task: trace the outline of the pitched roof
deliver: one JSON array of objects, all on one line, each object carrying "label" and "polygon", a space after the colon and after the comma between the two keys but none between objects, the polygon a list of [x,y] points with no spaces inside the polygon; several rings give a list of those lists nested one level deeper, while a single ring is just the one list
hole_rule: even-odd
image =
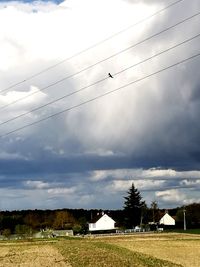
[{"label": "pitched roof", "polygon": [[90,222],[91,223],[95,223],[99,220],[104,216],[105,216],[105,215],[111,219],[115,222],[110,216],[104,213],[100,213],[96,215]]},{"label": "pitched roof", "polygon": [[98,214],[93,218],[92,219],[90,222],[91,223],[96,223],[104,214],[102,216],[101,212],[100,214]]}]

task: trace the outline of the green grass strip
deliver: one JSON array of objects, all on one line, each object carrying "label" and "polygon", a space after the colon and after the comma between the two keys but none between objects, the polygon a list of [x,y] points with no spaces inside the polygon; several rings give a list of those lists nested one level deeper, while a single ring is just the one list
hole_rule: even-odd
[{"label": "green grass strip", "polygon": [[179,267],[183,266],[165,260],[161,260],[141,253],[131,251],[125,248],[122,248],[116,245],[106,243],[97,241],[89,240],[79,240],[73,239],[75,240],[64,240],[54,244],[58,248],[59,252],[63,255],[67,262],[68,262],[74,267],[109,267],[170,267]]}]

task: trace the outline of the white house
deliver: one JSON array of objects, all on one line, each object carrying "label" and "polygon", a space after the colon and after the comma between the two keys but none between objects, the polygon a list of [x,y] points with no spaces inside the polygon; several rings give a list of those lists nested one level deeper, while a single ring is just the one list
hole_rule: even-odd
[{"label": "white house", "polygon": [[102,214],[98,216],[92,221],[94,222],[89,223],[89,231],[95,231],[110,230],[114,230],[115,228],[115,221],[110,217],[106,214]]},{"label": "white house", "polygon": [[171,217],[167,212],[161,219],[160,218],[159,224],[168,225],[175,225],[175,219]]}]

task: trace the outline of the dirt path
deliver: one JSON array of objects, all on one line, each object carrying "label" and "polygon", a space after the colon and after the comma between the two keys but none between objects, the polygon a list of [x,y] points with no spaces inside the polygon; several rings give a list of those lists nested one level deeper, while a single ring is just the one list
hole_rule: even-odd
[{"label": "dirt path", "polygon": [[0,246],[0,267],[71,267],[71,265],[65,262],[64,258],[63,257],[59,252],[57,249],[50,245],[34,245],[14,246],[10,245],[12,246]]}]

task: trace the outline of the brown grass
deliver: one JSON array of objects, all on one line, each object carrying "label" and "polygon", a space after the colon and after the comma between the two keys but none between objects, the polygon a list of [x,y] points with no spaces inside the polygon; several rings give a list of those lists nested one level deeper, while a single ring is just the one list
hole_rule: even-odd
[{"label": "brown grass", "polygon": [[104,241],[109,243],[118,245],[118,246],[126,248],[132,251],[143,253],[161,259],[167,260],[177,264],[180,264],[185,267],[200,267],[200,235],[178,234],[152,234],[150,235],[136,235],[127,237],[105,238]]},{"label": "brown grass", "polygon": [[70,267],[126,267],[173,267],[177,266],[192,267],[200,267],[200,235],[170,234],[136,234],[131,236],[126,236],[83,238],[75,238],[34,241],[30,242],[4,242],[0,243],[0,267]]},{"label": "brown grass", "polygon": [[167,261],[157,259],[151,256],[147,256],[137,252],[133,252],[125,248],[119,247],[113,244],[109,244],[103,240],[99,240],[87,238],[69,238],[67,239],[55,240],[51,242],[43,240],[42,241],[22,242],[4,242],[0,243],[0,267],[23,267],[27,266],[32,267],[67,267],[71,266],[76,267],[156,267],[182,267],[179,265],[173,264]]},{"label": "brown grass", "polygon": [[61,253],[66,257],[73,267],[126,267],[177,267],[182,265],[177,265],[170,262],[159,259],[136,252],[133,252],[125,248],[121,247],[111,244],[109,244],[102,239],[97,240],[95,239],[85,239],[78,239],[59,241],[56,245]]},{"label": "brown grass", "polygon": [[60,254],[56,248],[50,245],[45,245],[30,244],[26,243],[18,244],[5,243],[5,244],[1,243],[0,248],[0,267],[35,267],[68,267],[72,266],[68,264],[65,261],[64,257]]}]

